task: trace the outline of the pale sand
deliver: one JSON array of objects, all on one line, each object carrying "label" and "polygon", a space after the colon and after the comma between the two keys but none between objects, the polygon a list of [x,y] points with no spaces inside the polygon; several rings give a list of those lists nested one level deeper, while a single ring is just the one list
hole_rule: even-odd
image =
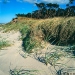
[{"label": "pale sand", "polygon": [[[2,38],[7,40],[11,42],[9,43],[13,44],[9,47],[7,47],[2,50],[0,50],[0,75],[11,75],[9,74],[10,68],[11,70],[16,68],[17,69],[33,70],[38,70],[38,73],[34,75],[55,75],[56,72],[54,68],[50,65],[47,66],[43,63],[35,59],[31,56],[28,56],[27,53],[23,52],[22,43],[22,41],[20,39],[21,35],[20,32],[16,32],[12,31],[9,33],[3,33],[1,30],[0,35],[1,39],[0,37],[1,40]],[[66,67],[75,67],[75,59],[72,58],[62,57],[61,60],[60,60],[56,63],[61,63],[56,65],[59,65],[56,67],[57,71],[58,70],[61,68]],[[54,46],[50,45],[49,49],[54,48],[52,47]],[[44,54],[46,50],[43,50],[43,52]],[[59,69],[58,66],[60,67]],[[53,49],[52,51],[54,51]]]},{"label": "pale sand", "polygon": [[16,68],[23,69],[21,68],[28,70],[38,70],[38,72],[39,70],[38,75],[52,75],[50,70],[49,70],[48,66],[47,66],[43,63],[42,63],[35,59],[29,56],[26,57],[28,58],[21,57],[24,56],[25,56],[25,54],[22,50],[22,46],[20,45],[22,45],[22,41],[20,40],[19,39],[21,35],[20,32],[16,32],[4,33],[0,32],[0,36],[5,39],[11,42],[13,44],[9,47],[5,48],[2,50],[0,50],[0,75],[11,75],[9,73],[10,69],[15,69]]}]

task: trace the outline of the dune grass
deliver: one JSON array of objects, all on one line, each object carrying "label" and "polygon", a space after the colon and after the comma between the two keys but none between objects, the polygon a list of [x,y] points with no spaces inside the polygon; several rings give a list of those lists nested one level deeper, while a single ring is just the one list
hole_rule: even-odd
[{"label": "dune grass", "polygon": [[20,31],[22,35],[23,45],[26,51],[28,51],[30,48],[30,51],[37,45],[38,48],[38,46],[37,44],[41,44],[43,42],[41,41],[45,41],[48,42],[52,44],[64,46],[65,45],[74,45],[75,43],[75,17],[67,17],[69,18],[58,17],[46,19],[31,19],[27,18],[26,20],[26,18],[18,17],[18,21],[16,23],[12,22],[8,23],[7,24],[2,26],[2,27],[4,31],[5,32],[13,30],[18,31],[18,30]]},{"label": "dune grass", "polygon": [[70,17],[68,18],[54,18],[49,21],[50,20],[46,20],[47,22],[42,23],[41,26],[42,30],[45,35],[44,39],[45,37],[45,41],[46,40],[52,44],[61,45],[62,46],[67,45],[71,45],[75,44],[74,40],[75,42],[75,20],[74,22],[75,18],[74,17]]},{"label": "dune grass", "polygon": [[15,69],[17,68],[13,69],[11,71],[11,68],[9,72],[10,74],[11,75],[37,75],[38,74],[38,70],[31,70],[19,69]]},{"label": "dune grass", "polygon": [[[22,45],[24,49],[27,53],[31,53],[35,51],[37,47],[38,49],[39,47],[39,51],[42,46],[42,41],[47,42],[51,44],[63,46],[71,46],[70,50],[69,48],[65,50],[64,48],[64,51],[65,53],[68,52],[70,53],[72,49],[73,50],[72,53],[75,57],[75,49],[74,51],[75,47],[75,17],[70,17],[66,18],[60,17],[54,17],[56,18],[44,19],[38,19],[40,20],[34,19],[18,18],[18,22],[16,23],[11,22],[5,25],[1,26],[3,28],[4,32],[7,32],[12,30],[16,31],[20,31],[21,32],[23,44]],[[49,64],[54,65],[55,65],[58,60],[62,57],[64,56],[64,52],[63,54],[58,52],[57,49],[58,48],[54,49],[55,50],[56,50],[55,52],[51,53],[46,53],[44,58],[42,58],[42,59],[47,66],[48,62]],[[7,44],[5,41],[4,46],[2,43],[3,47],[8,45]],[[44,47],[46,46],[45,44]],[[60,50],[62,51],[61,48]],[[2,49],[2,46],[1,47]]]},{"label": "dune grass", "polygon": [[10,46],[9,42],[4,40],[0,40],[0,49],[2,49],[2,48]]}]

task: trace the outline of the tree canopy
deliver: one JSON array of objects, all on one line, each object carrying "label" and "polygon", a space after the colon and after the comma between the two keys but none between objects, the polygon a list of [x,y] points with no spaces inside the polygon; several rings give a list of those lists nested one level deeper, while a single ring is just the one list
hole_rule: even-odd
[{"label": "tree canopy", "polygon": [[57,16],[62,17],[64,17],[75,16],[75,6],[73,5],[74,6],[71,5],[75,0],[69,0],[69,2],[70,3],[66,4],[66,8],[64,9],[59,7],[59,4],[47,3],[48,4],[44,3],[35,3],[38,8],[39,9],[31,12],[33,13],[21,14],[16,14],[16,16],[18,16],[19,18],[19,16],[23,17],[27,17],[31,18],[29,17],[33,18],[42,19],[46,18],[59,17]]}]

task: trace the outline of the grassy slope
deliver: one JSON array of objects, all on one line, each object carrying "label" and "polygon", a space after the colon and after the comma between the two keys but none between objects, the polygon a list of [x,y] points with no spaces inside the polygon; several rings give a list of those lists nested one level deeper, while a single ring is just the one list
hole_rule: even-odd
[{"label": "grassy slope", "polygon": [[26,49],[24,50],[28,50],[26,51],[31,52],[31,48],[32,49],[37,46],[41,45],[43,40],[52,43],[50,44],[63,45],[73,45],[75,42],[75,17],[62,18],[58,17],[59,18],[54,17],[56,18],[46,19],[38,19],[40,20],[27,18],[18,17],[18,22],[16,23],[12,22],[12,21],[9,23],[3,26],[2,26],[5,32],[12,30],[17,30],[15,31],[19,30],[22,34],[23,38],[22,37],[23,41],[23,45]]}]

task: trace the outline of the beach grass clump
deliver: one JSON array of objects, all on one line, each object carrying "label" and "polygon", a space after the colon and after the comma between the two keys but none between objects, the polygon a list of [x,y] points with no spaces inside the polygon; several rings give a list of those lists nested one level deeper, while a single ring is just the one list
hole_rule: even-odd
[{"label": "beach grass clump", "polygon": [[38,70],[31,70],[19,69],[13,69],[9,71],[10,75],[37,75],[38,74]]},{"label": "beach grass clump", "polygon": [[4,40],[0,40],[0,49],[10,46],[9,42]]}]

